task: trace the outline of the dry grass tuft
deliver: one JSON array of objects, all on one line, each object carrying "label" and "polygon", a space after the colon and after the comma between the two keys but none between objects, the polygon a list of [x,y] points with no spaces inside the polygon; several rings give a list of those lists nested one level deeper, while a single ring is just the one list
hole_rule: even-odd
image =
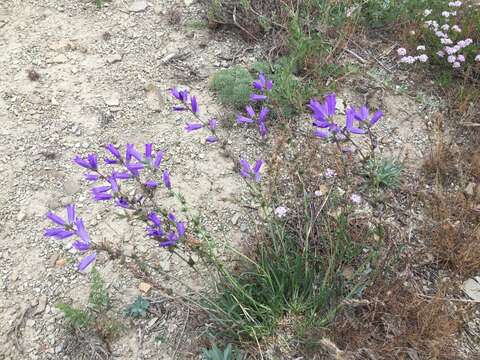
[{"label": "dry grass tuft", "polygon": [[433,220],[424,230],[424,237],[428,243],[433,254],[439,263],[463,276],[474,274],[480,270],[480,228],[478,224],[480,213],[480,209],[470,200],[468,195],[458,192],[453,193],[437,192],[428,196],[427,204]]},{"label": "dry grass tuft", "polygon": [[399,281],[391,285],[385,284],[379,288],[372,288],[364,299],[368,302],[347,309],[337,321],[332,331],[337,345],[348,353],[352,354],[354,359],[443,359],[447,360],[458,359],[454,344],[460,329],[461,322],[448,303],[444,301],[441,291],[432,299],[423,298]]}]

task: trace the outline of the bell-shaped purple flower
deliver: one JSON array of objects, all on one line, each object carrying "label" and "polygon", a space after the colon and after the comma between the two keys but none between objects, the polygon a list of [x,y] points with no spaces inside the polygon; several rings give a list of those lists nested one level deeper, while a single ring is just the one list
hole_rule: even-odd
[{"label": "bell-shaped purple flower", "polygon": [[372,126],[384,115],[382,111],[378,110],[374,113],[372,117],[370,119],[370,112],[368,107],[366,106],[361,106],[355,113],[355,119],[362,122],[366,123],[367,126]]},{"label": "bell-shaped purple flower", "polygon": [[119,150],[112,144],[108,144],[106,147],[107,150],[115,157],[118,162],[122,161],[122,156]]},{"label": "bell-shaped purple flower", "polygon": [[158,187],[158,183],[156,181],[150,180],[146,182],[145,181],[144,186],[148,188],[153,189],[157,187]]},{"label": "bell-shaped purple flower", "polygon": [[205,140],[206,140],[206,142],[210,143],[214,143],[218,141],[218,138],[216,136],[212,135],[208,136]]},{"label": "bell-shaped purple flower", "polygon": [[76,164],[80,166],[90,170],[97,171],[98,169],[98,164],[97,159],[95,154],[88,154],[86,160],[77,155],[73,160]]},{"label": "bell-shaped purple flower", "polygon": [[186,102],[188,99],[188,91],[187,89],[181,90],[176,89],[178,88],[172,88],[171,91],[171,95],[181,102]]},{"label": "bell-shaped purple flower", "polygon": [[346,111],[346,130],[353,134],[365,134],[366,132],[365,130],[355,126],[354,124],[355,118],[355,110],[352,108],[348,108]]},{"label": "bell-shaped purple flower", "polygon": [[171,186],[170,175],[168,169],[163,170],[162,179],[165,186],[168,190],[171,190],[172,184]]},{"label": "bell-shaped purple flower", "polygon": [[73,230],[73,226],[76,219],[75,216],[75,206],[72,204],[66,206],[67,212],[67,221],[63,220],[60,216],[57,215],[52,212],[47,213],[46,217],[60,227],[45,229],[44,236],[51,237],[58,239],[64,239],[70,237],[76,233]]},{"label": "bell-shaped purple flower", "polygon": [[241,168],[240,171],[241,176],[245,178],[254,178],[255,182],[259,182],[261,179],[260,171],[262,166],[263,166],[264,162],[263,160],[256,160],[255,165],[254,163],[253,167],[244,159],[240,159]]},{"label": "bell-shaped purple flower", "polygon": [[128,163],[130,162],[132,158],[134,158],[138,161],[141,162],[143,161],[143,157],[141,153],[135,149],[134,145],[132,144],[127,144],[126,147],[126,162]]},{"label": "bell-shaped purple flower", "polygon": [[267,99],[267,96],[262,94],[251,94],[249,99],[253,102],[263,101]]},{"label": "bell-shaped purple flower", "polygon": [[187,132],[191,132],[203,128],[203,125],[198,123],[187,123],[185,127],[185,129]]},{"label": "bell-shaped purple flower", "polygon": [[272,89],[273,85],[273,81],[271,80],[267,80],[263,73],[259,73],[259,78],[252,83],[252,85],[255,89],[263,91],[269,91]]},{"label": "bell-shaped purple flower", "polygon": [[163,151],[158,151],[156,154],[155,159],[153,165],[154,168],[157,169],[159,168],[163,159],[164,154]]},{"label": "bell-shaped purple flower", "polygon": [[96,252],[92,252],[92,253],[84,257],[79,263],[77,267],[77,269],[81,272],[82,272],[92,263],[96,260]]},{"label": "bell-shaped purple flower", "polygon": [[211,130],[215,130],[217,128],[218,124],[217,120],[213,118],[209,120],[208,124],[208,128]]},{"label": "bell-shaped purple flower", "polygon": [[190,103],[192,112],[196,114],[199,112],[199,109],[197,101],[195,96],[191,96]]}]

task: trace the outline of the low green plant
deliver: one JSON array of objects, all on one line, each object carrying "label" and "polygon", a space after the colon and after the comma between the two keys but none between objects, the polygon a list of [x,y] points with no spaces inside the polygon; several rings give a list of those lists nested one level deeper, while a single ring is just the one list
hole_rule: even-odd
[{"label": "low green plant", "polygon": [[381,188],[397,188],[400,184],[400,180],[403,169],[403,165],[399,160],[384,158],[383,159],[371,158],[366,161],[361,172],[366,181],[368,186],[376,189]]},{"label": "low green plant", "polygon": [[63,303],[56,304],[57,309],[61,311],[65,317],[67,328],[74,333],[81,331],[90,331],[98,334],[103,339],[109,338],[114,336],[120,332],[122,328],[121,324],[108,312],[111,308],[111,300],[104,281],[96,269],[92,268],[91,274],[89,300],[88,305],[84,308],[76,308],[69,304]]},{"label": "low green plant", "polygon": [[[235,273],[225,272],[220,295],[211,311],[228,335],[242,339],[258,339],[272,335],[285,319],[294,319],[293,327],[300,333],[303,329],[314,326],[319,327],[327,325],[333,318],[341,306],[343,300],[359,295],[367,283],[366,272],[376,257],[376,249],[368,249],[352,237],[352,230],[349,226],[348,217],[348,206],[344,207],[333,198],[322,206],[313,198],[305,192],[299,212],[292,222],[271,218],[266,225],[267,229],[264,237],[260,239],[254,258],[247,258],[249,265]],[[337,214],[329,214],[334,208]]]},{"label": "low green plant", "polygon": [[124,313],[125,316],[136,318],[144,317],[147,313],[148,310],[150,306],[150,302],[146,299],[140,296],[138,296],[134,302],[125,308]]},{"label": "low green plant", "polygon": [[98,8],[101,8],[103,6],[104,0],[95,0],[95,2]]},{"label": "low green plant", "polygon": [[218,98],[223,105],[229,107],[239,110],[244,108],[248,103],[251,92],[251,85],[253,81],[252,75],[244,68],[240,66],[235,66],[231,68],[218,71],[213,77],[210,84],[212,89],[216,92]]},{"label": "low green plant", "polygon": [[223,351],[215,345],[210,349],[204,349],[202,355],[202,360],[244,360],[245,358],[240,351],[234,351],[232,345],[229,343]]},{"label": "low green plant", "polygon": [[92,324],[93,319],[87,310],[81,309],[77,309],[70,305],[65,303],[56,303],[56,308],[60,310],[64,315],[66,320],[69,327],[73,329],[82,329]]}]

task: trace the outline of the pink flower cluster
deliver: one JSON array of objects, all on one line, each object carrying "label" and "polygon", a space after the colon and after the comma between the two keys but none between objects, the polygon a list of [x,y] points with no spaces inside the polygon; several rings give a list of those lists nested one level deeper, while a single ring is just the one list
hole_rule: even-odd
[{"label": "pink flower cluster", "polygon": [[[456,10],[450,10],[441,12],[443,25],[441,25],[435,20],[426,20],[424,23],[426,28],[430,30],[438,39],[442,48],[435,53],[440,58],[446,58],[447,62],[454,68],[460,68],[466,60],[465,55],[461,53],[463,49],[473,44],[473,40],[469,38],[453,41],[463,31],[458,25],[449,23],[454,21],[458,14]],[[400,63],[412,64],[418,61],[424,63],[428,61],[428,57],[425,53],[415,56],[407,55],[407,50],[402,47],[397,49],[397,53],[400,57]],[[450,8],[459,8],[464,4],[460,0],[447,3]],[[432,14],[432,10],[428,9],[423,12],[424,19],[428,17]],[[416,48],[417,51],[425,52],[425,46],[421,45]],[[475,58],[475,62],[480,62],[480,53]]]}]

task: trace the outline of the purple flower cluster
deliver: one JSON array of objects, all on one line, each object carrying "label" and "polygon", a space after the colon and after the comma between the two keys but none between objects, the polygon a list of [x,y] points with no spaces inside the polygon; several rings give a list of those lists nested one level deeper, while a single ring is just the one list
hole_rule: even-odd
[{"label": "purple flower cluster", "polygon": [[[47,213],[46,217],[54,223],[57,226],[53,228],[48,228],[44,230],[44,236],[51,237],[61,240],[69,238],[75,235],[79,238],[72,243],[72,247],[82,253],[85,253],[92,248],[90,238],[85,228],[83,220],[75,216],[75,205],[67,205],[67,220],[65,221],[59,216],[51,212]],[[82,258],[77,267],[79,271],[84,271],[96,258],[96,252],[94,251]]]},{"label": "purple flower cluster", "polygon": [[[127,209],[133,207],[134,203],[142,200],[141,198],[133,199],[129,198],[121,192],[121,181],[126,180],[134,179],[142,183],[145,189],[153,190],[157,188],[159,184],[155,180],[140,181],[141,171],[148,168],[154,172],[158,171],[162,162],[164,155],[163,151],[153,152],[153,145],[149,143],[145,145],[145,150],[143,154],[136,149],[133,144],[126,144],[125,156],[112,144],[107,144],[106,149],[111,156],[104,159],[106,165],[116,166],[113,170],[109,171],[108,176],[100,171],[96,154],[89,154],[85,159],[77,155],[73,160],[78,165],[90,171],[85,174],[86,180],[93,182],[101,180],[106,181],[107,184],[94,187],[91,190],[93,199],[97,201],[104,201],[114,199],[117,206]],[[162,175],[163,184],[167,189],[171,190],[171,186],[170,175],[168,169],[164,169]]]},{"label": "purple flower cluster", "polygon": [[185,236],[185,223],[178,221],[173,213],[168,213],[166,217],[162,222],[159,215],[155,212],[151,212],[148,216],[148,220],[151,224],[146,229],[147,236],[157,241],[158,241],[160,247],[171,247],[176,246],[178,242],[181,238]]},{"label": "purple flower cluster", "polygon": [[333,92],[325,97],[325,101],[321,103],[314,99],[311,99],[309,106],[312,112],[312,116],[314,120],[312,124],[317,128],[314,133],[315,137],[326,138],[332,137],[337,141],[345,140],[348,133],[353,134],[366,134],[369,128],[375,124],[384,114],[380,111],[376,111],[372,116],[367,106],[363,106],[357,109],[353,107],[348,107],[346,111],[345,127],[335,122],[336,110],[336,96]]},{"label": "purple flower cluster", "polygon": [[254,179],[255,182],[260,182],[261,178],[260,172],[263,165],[264,165],[264,161],[262,160],[256,160],[253,166],[249,164],[247,160],[243,159],[240,159],[240,166],[241,164],[240,172],[241,176],[247,179]]},{"label": "purple flower cluster", "polygon": [[187,123],[185,127],[185,131],[190,132],[206,128],[212,134],[206,137],[206,141],[209,143],[214,143],[218,141],[218,137],[216,135],[216,130],[218,126],[218,123],[216,119],[212,118],[207,121],[202,121],[199,115],[199,109],[197,101],[195,96],[190,96],[187,89],[179,90],[176,88],[171,89],[171,95],[182,103],[173,107],[174,111],[190,111],[196,118],[198,122],[191,123]]},{"label": "purple flower cluster", "polygon": [[[237,123],[242,124],[247,124],[256,123],[260,134],[263,138],[267,136],[268,132],[266,125],[266,119],[270,111],[268,107],[262,105],[257,115],[252,105],[247,105],[246,110],[247,116],[237,115]],[[268,98],[267,94],[272,90],[273,86],[273,81],[265,78],[264,74],[260,73],[259,78],[252,83],[252,87],[259,93],[253,93],[250,97],[250,101],[255,103],[259,102],[266,101]]]}]

